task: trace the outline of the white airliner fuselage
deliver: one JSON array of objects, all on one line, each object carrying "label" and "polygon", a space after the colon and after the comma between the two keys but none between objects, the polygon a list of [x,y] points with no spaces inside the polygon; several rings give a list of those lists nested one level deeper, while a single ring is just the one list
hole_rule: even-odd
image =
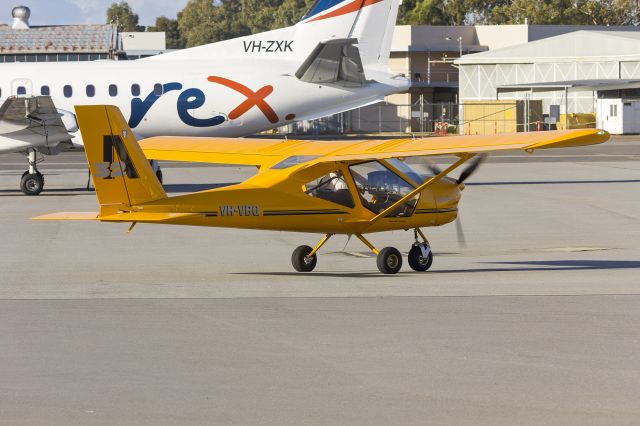
[{"label": "white airliner fuselage", "polygon": [[[76,63],[71,67],[66,63],[24,64],[2,64],[2,95],[49,95],[60,110],[73,111],[76,105],[109,104],[118,106],[139,138],[160,135],[222,136],[243,136],[284,125],[297,120],[321,117],[378,101],[387,94],[394,93],[406,87],[406,81],[388,73],[369,71],[366,76],[373,82],[361,87],[346,87],[329,84],[313,84],[301,81],[294,74],[301,64],[285,61],[256,61],[260,69],[247,69],[246,61],[218,61],[213,59],[204,65],[201,61],[159,62],[129,61],[103,61]],[[246,102],[249,108],[232,115],[233,111]]]}]

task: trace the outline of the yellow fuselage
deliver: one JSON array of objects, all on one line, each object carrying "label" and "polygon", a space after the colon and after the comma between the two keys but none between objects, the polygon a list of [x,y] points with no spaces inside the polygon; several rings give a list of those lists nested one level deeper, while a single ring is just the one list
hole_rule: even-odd
[{"label": "yellow fuselage", "polygon": [[[317,233],[346,234],[358,234],[443,225],[456,220],[462,185],[449,178],[443,178],[421,192],[412,213],[397,217],[384,217],[374,223],[369,222],[376,214],[365,206],[365,202],[359,195],[355,182],[348,169],[349,162],[319,164],[292,175],[285,170],[275,173],[271,170],[267,179],[259,173],[244,183],[186,195],[173,197],[135,206],[131,210],[137,217],[136,222],[146,222],[144,218],[148,215],[150,222],[157,222],[153,213],[175,213],[175,216],[161,222],[167,224],[291,231]],[[339,169],[343,174],[354,202],[354,207],[348,207],[307,195],[304,190],[306,182],[323,174]],[[107,218],[115,212],[103,211],[100,216]]]}]

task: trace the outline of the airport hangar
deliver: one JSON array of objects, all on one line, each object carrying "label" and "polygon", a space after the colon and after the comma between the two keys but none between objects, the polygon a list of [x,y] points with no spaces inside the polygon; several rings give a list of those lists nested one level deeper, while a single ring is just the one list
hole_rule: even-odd
[{"label": "airport hangar", "polygon": [[460,117],[464,120],[466,104],[472,102],[498,100],[528,100],[540,101],[543,117],[549,122],[566,121],[572,114],[594,117],[593,122],[578,123],[586,126],[602,128],[613,134],[640,134],[640,32],[636,31],[579,31],[505,48],[463,56],[455,61],[460,73],[459,80]]}]

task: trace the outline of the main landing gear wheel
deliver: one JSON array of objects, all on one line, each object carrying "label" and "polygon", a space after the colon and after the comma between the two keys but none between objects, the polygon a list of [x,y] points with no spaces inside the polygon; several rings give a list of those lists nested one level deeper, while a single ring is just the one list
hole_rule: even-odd
[{"label": "main landing gear wheel", "polygon": [[44,177],[41,173],[37,172],[32,174],[28,172],[24,173],[21,179],[20,187],[23,194],[30,196],[34,196],[39,195],[42,191],[44,187]]},{"label": "main landing gear wheel", "polygon": [[382,273],[387,274],[395,274],[399,272],[402,266],[402,255],[396,248],[392,247],[386,247],[380,251],[377,257],[377,264],[378,268]]},{"label": "main landing gear wheel", "polygon": [[309,272],[313,271],[317,263],[317,257],[315,253],[313,256],[308,256],[313,250],[311,247],[304,245],[296,248],[292,255],[292,264],[295,270],[299,272]]},{"label": "main landing gear wheel", "polygon": [[[408,257],[408,262],[411,268],[416,271],[421,272],[427,271],[432,266],[433,260],[433,254],[429,246],[425,244],[417,244],[413,245],[409,252]],[[425,252],[428,254],[425,256]]]}]

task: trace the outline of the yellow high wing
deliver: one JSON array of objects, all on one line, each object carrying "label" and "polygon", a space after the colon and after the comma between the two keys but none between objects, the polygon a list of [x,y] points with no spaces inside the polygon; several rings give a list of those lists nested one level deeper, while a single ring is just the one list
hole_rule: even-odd
[{"label": "yellow high wing", "polygon": [[399,157],[474,154],[505,150],[523,150],[531,152],[538,149],[575,147],[603,143],[609,139],[609,133],[594,129],[487,135],[453,136],[449,137],[382,140],[343,141],[315,141],[293,140],[214,138],[155,137],[139,141],[147,158],[159,160],[244,165],[254,165],[265,171],[291,157],[291,164],[299,167],[305,167],[322,162],[339,161],[361,161]]}]

